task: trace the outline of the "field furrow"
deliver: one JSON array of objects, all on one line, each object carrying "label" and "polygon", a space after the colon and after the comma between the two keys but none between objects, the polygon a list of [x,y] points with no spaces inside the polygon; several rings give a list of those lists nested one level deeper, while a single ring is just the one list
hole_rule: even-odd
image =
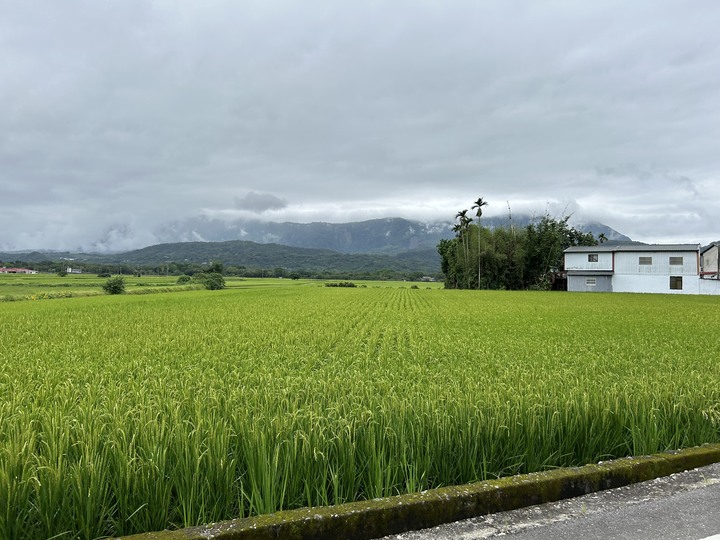
[{"label": "field furrow", "polygon": [[311,286],[248,288],[139,296],[98,297],[1,304],[0,330],[0,538],[88,538],[184,526],[302,506],[334,504],[531,471],[720,441],[720,387],[718,319],[706,316],[720,306],[715,298],[521,292],[452,291],[402,288],[331,288]]}]

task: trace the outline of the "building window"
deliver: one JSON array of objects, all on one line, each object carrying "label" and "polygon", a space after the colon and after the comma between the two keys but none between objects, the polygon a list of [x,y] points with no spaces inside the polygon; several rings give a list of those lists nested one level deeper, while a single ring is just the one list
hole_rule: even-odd
[{"label": "building window", "polygon": [[596,286],[596,284],[597,282],[595,277],[587,277],[585,280],[586,287],[587,286]]},{"label": "building window", "polygon": [[673,290],[682,290],[682,276],[670,276],[670,289]]},{"label": "building window", "polygon": [[652,257],[650,256],[640,256],[639,259],[639,265],[652,265]]},{"label": "building window", "polygon": [[684,264],[683,261],[683,257],[681,256],[672,256],[671,255],[669,264],[672,265],[682,266]]},{"label": "building window", "polygon": [[588,262],[594,263],[598,262],[598,254],[588,254]]}]

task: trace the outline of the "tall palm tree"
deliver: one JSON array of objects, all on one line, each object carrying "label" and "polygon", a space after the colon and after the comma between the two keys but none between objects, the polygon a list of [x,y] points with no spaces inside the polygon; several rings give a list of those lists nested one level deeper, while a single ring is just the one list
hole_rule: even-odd
[{"label": "tall palm tree", "polygon": [[482,197],[479,197],[475,202],[471,208],[476,210],[476,214],[479,219],[482,215],[482,207],[487,206],[488,206],[489,203],[485,201]]},{"label": "tall palm tree", "polygon": [[469,248],[467,234],[468,226],[472,219],[467,216],[468,209],[465,209],[458,212],[455,217],[459,219],[459,223],[453,227],[453,231],[456,231],[462,243],[464,264],[464,275],[469,276],[468,268],[469,262]]},{"label": "tall palm tree", "polygon": [[489,204],[480,197],[475,201],[471,209],[475,209],[478,223],[478,288],[479,290],[481,286],[481,275],[482,271],[481,262],[481,225],[480,225],[482,213],[482,208]]}]

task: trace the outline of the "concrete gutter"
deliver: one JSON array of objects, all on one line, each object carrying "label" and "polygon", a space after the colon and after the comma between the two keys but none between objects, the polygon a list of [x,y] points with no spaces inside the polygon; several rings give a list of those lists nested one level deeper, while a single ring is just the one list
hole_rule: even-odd
[{"label": "concrete gutter", "polygon": [[489,514],[555,501],[644,481],[720,462],[720,443],[649,456],[625,458],[584,466],[516,476],[459,486],[440,488],[407,495],[349,503],[330,507],[305,508],[172,531],[153,532],[123,537],[127,540],[202,540],[211,538],[219,540],[311,540],[334,540],[340,538],[351,540],[366,540]]}]

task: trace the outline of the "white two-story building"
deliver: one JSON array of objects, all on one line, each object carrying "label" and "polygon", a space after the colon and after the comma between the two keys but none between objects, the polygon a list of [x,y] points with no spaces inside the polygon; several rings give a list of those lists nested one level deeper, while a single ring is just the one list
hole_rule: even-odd
[{"label": "white two-story building", "polygon": [[641,245],[574,246],[564,250],[564,261],[569,291],[590,291],[687,294],[720,294],[720,287],[708,280],[701,280],[700,253],[700,245],[694,244]]}]

